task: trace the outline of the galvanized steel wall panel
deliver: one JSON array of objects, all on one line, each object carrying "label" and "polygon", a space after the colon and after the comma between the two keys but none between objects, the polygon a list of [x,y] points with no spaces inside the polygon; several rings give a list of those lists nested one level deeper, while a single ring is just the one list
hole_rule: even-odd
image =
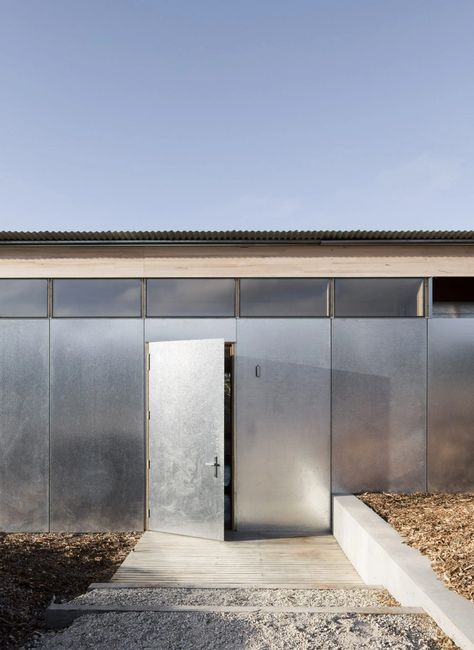
[{"label": "galvanized steel wall panel", "polygon": [[334,319],[332,337],[332,484],[334,493],[349,493],[367,490],[407,491],[425,490],[426,483],[426,321],[422,319],[398,319]]},{"label": "galvanized steel wall panel", "polygon": [[60,531],[139,530],[144,527],[144,476],[145,462],[144,409],[144,354],[143,321],[131,319],[60,319],[51,321],[51,529]]},{"label": "galvanized steel wall panel", "polygon": [[[237,323],[236,368],[236,521],[238,530],[265,531],[276,533],[316,533],[330,529],[330,324],[328,319],[240,319]],[[260,377],[256,376],[256,366],[260,367]]]},{"label": "galvanized steel wall panel", "polygon": [[194,319],[174,318],[149,318],[145,320],[145,341],[156,341],[190,340],[205,339],[222,338],[227,342],[234,342],[236,339],[236,319],[232,318],[219,318],[215,319],[201,318]]},{"label": "galvanized steel wall panel", "polygon": [[49,523],[48,504],[49,462],[49,322],[45,319],[14,319],[0,321],[0,530],[9,532],[22,531],[47,531]]},{"label": "galvanized steel wall panel", "polygon": [[[150,417],[149,428],[149,447],[150,469],[149,473],[150,513],[148,526],[151,530],[223,540],[224,533],[224,339],[158,342],[150,343],[149,400]],[[211,466],[216,458],[219,467]]]},{"label": "galvanized steel wall panel", "polygon": [[474,319],[459,319],[443,318],[429,320],[428,339],[428,486],[430,491],[474,491]]}]

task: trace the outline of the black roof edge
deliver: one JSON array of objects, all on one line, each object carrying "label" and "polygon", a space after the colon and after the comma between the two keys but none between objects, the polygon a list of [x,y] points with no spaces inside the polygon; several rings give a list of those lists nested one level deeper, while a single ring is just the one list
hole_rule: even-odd
[{"label": "black roof edge", "polygon": [[474,231],[430,231],[424,230],[414,231],[329,231],[324,231],[36,231],[32,232],[10,231],[0,232],[0,245],[23,245],[27,244],[44,245],[148,245],[244,245],[307,244],[320,245],[363,244],[460,244],[474,244]]}]

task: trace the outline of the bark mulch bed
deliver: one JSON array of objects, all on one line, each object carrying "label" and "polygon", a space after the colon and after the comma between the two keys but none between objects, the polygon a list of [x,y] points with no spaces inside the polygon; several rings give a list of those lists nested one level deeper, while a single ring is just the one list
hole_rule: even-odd
[{"label": "bark mulch bed", "polygon": [[0,533],[0,648],[17,648],[39,631],[44,630],[44,612],[54,595],[57,600],[70,599],[83,593],[91,582],[107,581],[139,539],[141,533],[109,533],[59,534]]},{"label": "bark mulch bed", "polygon": [[424,493],[408,494],[378,493],[363,493],[359,498],[396,529],[406,540],[408,544],[418,549],[429,558],[435,572],[451,588],[474,603],[474,493],[449,494],[445,493],[431,494]]},{"label": "bark mulch bed", "polygon": [[[430,559],[433,569],[448,587],[470,600],[474,603],[474,493],[449,494],[445,493],[429,494],[425,493],[405,494],[383,493],[364,493],[357,496],[397,530],[410,546],[415,547]],[[446,639],[443,648],[456,647]]]}]

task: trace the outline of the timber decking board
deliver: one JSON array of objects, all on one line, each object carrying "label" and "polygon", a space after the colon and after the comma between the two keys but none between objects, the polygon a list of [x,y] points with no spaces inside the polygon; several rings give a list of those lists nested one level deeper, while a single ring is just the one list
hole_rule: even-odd
[{"label": "timber decking board", "polygon": [[342,551],[332,535],[269,539],[233,540],[222,542],[146,531],[112,578],[112,582],[162,585],[177,584],[198,586],[213,584],[217,586],[234,585],[251,586],[268,584],[291,585],[311,585],[317,587],[327,583],[358,586],[364,583]]}]

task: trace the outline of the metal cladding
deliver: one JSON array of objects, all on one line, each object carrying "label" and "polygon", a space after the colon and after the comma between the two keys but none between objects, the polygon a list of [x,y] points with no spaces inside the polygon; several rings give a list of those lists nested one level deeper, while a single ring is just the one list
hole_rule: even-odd
[{"label": "metal cladding", "polygon": [[332,343],[332,489],[334,493],[351,493],[365,491],[393,491],[406,492],[426,490],[426,320],[413,318],[409,319],[334,319]]},{"label": "metal cladding", "polygon": [[150,478],[149,482],[150,506],[149,528],[156,531],[189,535],[209,539],[224,540],[224,339],[172,341],[150,343],[149,407],[150,411],[149,438]]},{"label": "metal cladding", "polygon": [[62,243],[66,244],[85,243],[145,243],[237,243],[241,242],[252,243],[313,243],[317,244],[325,242],[377,242],[381,243],[406,242],[452,242],[474,242],[474,231],[427,231],[423,230],[403,231],[367,231],[363,230],[343,231],[336,230],[286,231],[247,231],[236,230],[232,231],[35,231],[31,232],[11,231],[0,232],[0,244],[23,243]]},{"label": "metal cladding", "polygon": [[330,530],[330,323],[328,319],[242,319],[237,322],[236,395],[237,412],[236,433],[236,514],[238,529],[251,531],[315,533]]},{"label": "metal cladding", "polygon": [[139,530],[143,528],[144,510],[145,444],[144,437],[144,380],[143,322],[137,319],[52,319],[51,324],[51,531]]},{"label": "metal cladding", "polygon": [[218,338],[235,344],[235,518],[238,529],[278,533],[323,531],[330,528],[330,451],[332,435],[332,490],[339,493],[363,490],[421,490],[474,491],[473,398],[474,318],[457,318],[187,318],[35,318],[0,319],[0,530],[10,531],[86,531],[143,529],[145,518],[145,342]]},{"label": "metal cladding", "polygon": [[428,417],[428,490],[433,491],[474,491],[474,393],[473,388],[474,366],[474,318],[441,318],[428,320],[428,380],[429,386]]},{"label": "metal cladding", "polygon": [[0,325],[0,531],[49,531],[48,485],[49,477],[49,325],[47,320],[33,319],[1,319]]},{"label": "metal cladding", "polygon": [[191,340],[221,338],[228,342],[236,342],[236,319],[232,318],[210,319],[206,318],[188,319],[165,319],[149,318],[145,320],[145,342],[156,341]]}]

